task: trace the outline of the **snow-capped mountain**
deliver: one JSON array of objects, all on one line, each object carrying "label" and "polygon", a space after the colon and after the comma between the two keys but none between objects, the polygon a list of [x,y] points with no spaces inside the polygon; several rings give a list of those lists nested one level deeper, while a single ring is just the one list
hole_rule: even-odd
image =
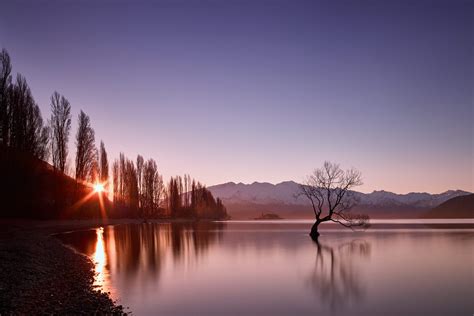
[{"label": "snow-capped mountain", "polygon": [[438,194],[421,193],[413,192],[406,194],[398,194],[381,190],[383,191],[374,191],[368,194],[359,193],[360,195],[360,204],[377,206],[378,205],[393,205],[402,206],[406,205],[415,207],[430,208],[434,207],[454,197],[466,195],[470,193],[462,190],[451,190]]},{"label": "snow-capped mountain", "polygon": [[287,181],[275,184],[255,182],[251,184],[247,184],[230,182],[224,184],[212,186],[208,188],[215,197],[218,197],[225,201],[236,203],[249,202],[259,204],[270,204],[274,203],[293,204],[303,204],[303,197],[297,198],[296,196],[298,193],[299,185],[292,181]]},{"label": "snow-capped mountain", "polygon": [[[258,206],[262,206],[267,210],[273,210],[278,213],[278,210],[291,209],[302,211],[302,207],[308,206],[308,201],[302,196],[298,196],[299,188],[299,184],[293,181],[287,181],[276,184],[255,182],[251,184],[247,184],[230,182],[209,187],[213,195],[222,199],[225,205],[230,207],[230,212],[235,214],[244,209],[249,212],[249,205],[252,205],[252,211],[258,212]],[[418,193],[398,194],[385,191],[375,191],[371,193],[367,193],[355,192],[359,202],[359,208],[368,209],[373,212],[383,215],[383,210],[393,213],[396,212],[403,212],[406,216],[408,211],[430,209],[452,198],[465,195],[471,193],[466,191],[456,190],[450,190],[440,194]]]}]

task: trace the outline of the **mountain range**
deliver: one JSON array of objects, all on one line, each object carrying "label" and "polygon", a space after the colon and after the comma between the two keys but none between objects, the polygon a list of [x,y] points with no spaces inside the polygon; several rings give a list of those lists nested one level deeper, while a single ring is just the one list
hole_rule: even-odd
[{"label": "mountain range", "polygon": [[[299,184],[293,181],[287,181],[276,184],[256,182],[249,184],[230,182],[209,187],[213,195],[222,199],[227,208],[230,215],[235,219],[244,219],[253,218],[264,213],[274,213],[285,218],[312,218],[313,213],[305,197],[297,195],[299,191]],[[450,190],[439,194],[419,193],[398,194],[381,190],[368,193],[354,192],[359,202],[353,212],[363,212],[374,218],[415,218],[420,217],[429,210],[453,198],[466,195],[471,193],[460,190]]]}]

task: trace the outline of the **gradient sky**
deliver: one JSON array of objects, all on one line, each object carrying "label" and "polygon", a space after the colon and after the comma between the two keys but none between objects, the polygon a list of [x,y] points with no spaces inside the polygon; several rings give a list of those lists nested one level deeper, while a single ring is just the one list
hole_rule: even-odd
[{"label": "gradient sky", "polygon": [[110,156],[116,158],[121,150],[134,159],[137,153],[156,159],[161,172],[166,177],[187,172],[209,185],[230,181],[238,182],[300,180],[326,160],[338,162],[344,167],[356,167],[362,171],[365,184],[360,189],[365,192],[382,189],[403,193],[413,191],[441,192],[450,189],[474,190],[473,92],[474,82],[474,1],[289,1],[200,1],[196,0],[119,2],[107,1],[2,1],[0,12],[0,45],[10,52],[14,71],[25,75],[45,118],[50,115],[50,95],[56,90],[67,97],[72,104],[74,120],[69,161],[73,162],[77,115],[81,109],[90,115],[97,141],[104,140]]}]

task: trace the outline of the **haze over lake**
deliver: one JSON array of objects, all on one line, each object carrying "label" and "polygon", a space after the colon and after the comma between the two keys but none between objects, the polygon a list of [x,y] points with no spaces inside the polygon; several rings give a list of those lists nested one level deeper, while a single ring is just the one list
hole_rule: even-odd
[{"label": "haze over lake", "polygon": [[322,229],[322,237],[318,244],[307,237],[310,221],[258,221],[126,224],[58,235],[61,240],[94,260],[97,274],[95,282],[135,314],[183,315],[187,314],[218,315],[226,314],[235,315],[253,314],[266,315],[310,314],[347,315],[470,315],[474,309],[473,269],[474,227],[472,220],[457,220],[441,227],[435,221],[377,221],[369,231],[355,233],[330,226]]}]

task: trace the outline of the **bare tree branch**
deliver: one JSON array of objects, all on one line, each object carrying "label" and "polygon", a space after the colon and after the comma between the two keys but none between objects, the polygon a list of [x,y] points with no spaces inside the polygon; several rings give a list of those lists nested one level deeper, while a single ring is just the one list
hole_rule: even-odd
[{"label": "bare tree branch", "polygon": [[339,165],[326,161],[322,168],[317,169],[308,177],[306,182],[300,186],[300,191],[298,196],[305,196],[310,202],[315,214],[316,221],[313,227],[314,234],[319,235],[317,229],[320,223],[328,221],[332,221],[349,228],[360,227],[364,228],[368,227],[369,217],[366,215],[353,215],[348,212],[357,204],[357,200],[352,189],[362,184],[362,180],[361,173],[354,168],[346,170],[341,169]]}]

